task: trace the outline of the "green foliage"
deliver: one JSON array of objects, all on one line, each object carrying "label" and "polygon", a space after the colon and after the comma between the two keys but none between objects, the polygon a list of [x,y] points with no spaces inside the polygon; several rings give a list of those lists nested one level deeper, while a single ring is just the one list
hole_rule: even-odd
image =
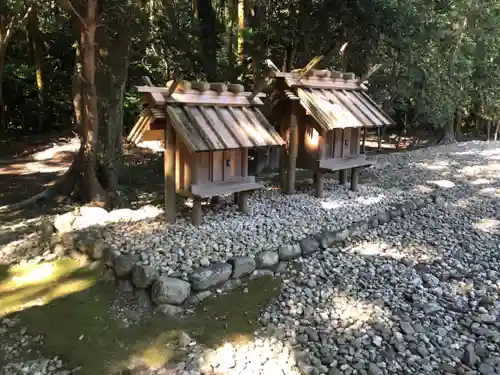
[{"label": "green foliage", "polygon": [[[382,68],[370,78],[372,95],[400,122],[410,126],[432,125],[436,128],[443,128],[452,121],[457,108],[461,107],[491,116],[500,115],[498,81],[500,77],[500,0],[490,2],[409,0],[377,0],[373,1],[347,0],[246,0],[245,27],[241,32],[244,43],[244,56],[238,56],[238,2],[225,0],[150,0],[145,2],[125,1],[107,1],[101,16],[107,32],[99,47],[106,52],[114,51],[111,57],[103,53],[100,68],[113,77],[113,67],[123,56],[112,49],[124,32],[132,36],[127,92],[144,75],[149,75],[156,84],[163,84],[177,74],[186,79],[214,79],[222,81],[239,81],[251,86],[253,74],[263,72],[263,60],[268,57],[281,67],[286,56],[293,55],[292,62],[295,68],[303,67],[313,57],[326,52],[334,45],[338,52],[342,44],[348,42],[343,57],[336,52],[325,65],[331,68],[352,71],[360,76],[376,63],[382,64]],[[44,3],[41,8],[40,29],[45,41],[44,76],[47,90],[44,121],[46,130],[56,127],[67,127],[71,122],[71,91],[74,57],[74,45],[78,38],[71,13],[53,3]],[[33,60],[30,54],[23,26],[17,29],[8,52],[3,87],[10,129],[32,130],[37,118],[37,98]],[[125,126],[129,128],[140,108],[136,96],[127,95],[125,99]],[[24,2],[9,1],[10,9],[23,6]]]}]

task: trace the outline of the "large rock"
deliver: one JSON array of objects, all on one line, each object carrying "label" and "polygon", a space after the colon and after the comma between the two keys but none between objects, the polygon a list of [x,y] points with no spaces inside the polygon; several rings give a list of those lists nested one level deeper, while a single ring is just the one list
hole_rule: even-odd
[{"label": "large rock", "polygon": [[256,263],[255,259],[251,257],[242,256],[240,257],[235,257],[228,260],[228,261],[232,266],[232,271],[231,278],[236,279],[246,276],[250,275],[256,268]]},{"label": "large rock", "polygon": [[276,266],[279,262],[279,256],[277,252],[271,251],[262,251],[256,255],[256,262],[257,268],[272,268]]},{"label": "large rock", "polygon": [[191,289],[191,285],[187,282],[180,279],[175,278],[166,276],[162,276],[155,280],[152,287],[151,296],[153,302],[159,305],[166,304],[179,305],[183,303],[188,297],[190,293]]},{"label": "large rock", "polygon": [[53,224],[55,229],[58,233],[66,233],[71,232],[73,228],[73,224],[75,220],[75,215],[72,211],[67,213],[63,214],[56,217]]},{"label": "large rock", "polygon": [[313,236],[310,236],[300,241],[300,246],[302,250],[302,254],[304,255],[308,255],[320,250],[320,244],[317,239]]},{"label": "large rock", "polygon": [[194,289],[198,291],[205,290],[215,286],[223,283],[228,280],[232,273],[232,266],[227,263],[215,263],[207,267],[201,267],[196,269],[189,275],[189,279]]},{"label": "large rock", "polygon": [[85,206],[80,208],[80,215],[76,217],[76,218],[73,224],[73,228],[77,229],[81,229],[91,227],[97,225],[102,225],[109,221],[109,216],[108,212],[104,209],[100,207],[89,207]]},{"label": "large rock", "polygon": [[463,354],[462,358],[462,362],[469,367],[473,368],[477,362],[478,358],[476,354],[475,349],[473,344],[469,344],[466,348]]},{"label": "large rock", "polygon": [[146,265],[140,264],[136,264],[132,271],[132,281],[135,286],[139,288],[148,288],[154,281],[158,276],[158,271],[152,267]]},{"label": "large rock", "polygon": [[117,277],[121,278],[128,277],[131,273],[135,265],[139,261],[139,257],[135,255],[130,255],[121,255],[115,258],[113,265]]},{"label": "large rock", "polygon": [[319,240],[321,247],[321,248],[326,249],[330,248],[336,241],[336,237],[335,233],[327,230],[325,230],[325,231],[321,233]]},{"label": "large rock", "polygon": [[301,248],[299,245],[295,244],[285,244],[280,247],[278,251],[280,260],[285,261],[295,259],[301,256],[302,252]]}]

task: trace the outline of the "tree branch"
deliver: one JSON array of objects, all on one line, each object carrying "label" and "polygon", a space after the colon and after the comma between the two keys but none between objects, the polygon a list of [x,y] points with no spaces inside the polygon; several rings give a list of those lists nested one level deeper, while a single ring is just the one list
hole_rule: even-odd
[{"label": "tree branch", "polygon": [[15,17],[14,16],[8,24],[6,31],[5,38],[4,36],[3,43],[4,45],[8,45],[10,39],[12,35],[12,33],[14,29],[18,24],[22,24],[28,17],[30,13],[34,10],[35,5],[37,5],[36,2],[35,3],[28,7],[25,12],[22,18],[18,20],[17,21]]},{"label": "tree branch", "polygon": [[63,0],[67,5],[76,17],[77,17],[84,27],[86,27],[86,23],[84,19],[77,11],[74,7],[70,0]]}]

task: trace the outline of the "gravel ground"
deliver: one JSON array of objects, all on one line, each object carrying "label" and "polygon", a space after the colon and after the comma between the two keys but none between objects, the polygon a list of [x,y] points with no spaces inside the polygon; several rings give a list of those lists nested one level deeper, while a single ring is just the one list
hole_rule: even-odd
[{"label": "gravel ground", "polygon": [[[193,344],[192,353],[172,373],[183,375],[208,374],[370,374],[444,374],[489,375],[500,374],[500,210],[499,201],[500,143],[470,142],[466,144],[436,147],[407,153],[379,156],[375,167],[366,172],[375,181],[374,186],[366,185],[354,194],[329,182],[326,199],[316,199],[308,193],[285,197],[269,189],[253,195],[250,204],[253,214],[248,218],[223,205],[218,211],[206,212],[204,225],[197,228],[181,221],[170,227],[159,221],[113,225],[115,246],[123,252],[140,252],[143,262],[158,266],[163,272],[188,271],[194,267],[235,255],[252,254],[304,236],[324,228],[339,228],[407,199],[420,197],[439,187],[443,198],[439,204],[433,204],[404,218],[400,218],[351,240],[346,246],[334,248],[290,265],[283,276],[284,288],[278,300],[265,308],[261,315],[262,331],[257,333],[255,339],[242,344],[230,343],[210,351]],[[168,374],[162,370],[150,374]],[[42,374],[59,374],[51,371]]]},{"label": "gravel ground", "polygon": [[248,201],[252,214],[247,217],[237,212],[229,197],[216,209],[205,209],[204,224],[198,227],[192,226],[185,215],[174,224],[166,226],[162,219],[146,223],[138,222],[128,225],[113,225],[112,241],[117,252],[139,254],[143,263],[157,268],[161,273],[169,274],[176,273],[184,277],[196,267],[219,261],[224,261],[233,256],[254,255],[263,250],[273,250],[282,244],[298,240],[308,235],[326,229],[335,230],[344,228],[353,222],[365,219],[396,204],[424,196],[434,189],[441,189],[446,197],[467,196],[472,184],[475,189],[491,182],[486,179],[495,178],[498,170],[494,160],[500,157],[500,143],[469,142],[464,144],[423,149],[409,153],[391,154],[377,157],[375,166],[364,172],[364,179],[373,182],[361,186],[358,192],[350,192],[348,188],[339,186],[336,181],[327,180],[324,199],[314,198],[312,183],[303,187],[299,194],[288,196],[270,188],[255,192]]}]

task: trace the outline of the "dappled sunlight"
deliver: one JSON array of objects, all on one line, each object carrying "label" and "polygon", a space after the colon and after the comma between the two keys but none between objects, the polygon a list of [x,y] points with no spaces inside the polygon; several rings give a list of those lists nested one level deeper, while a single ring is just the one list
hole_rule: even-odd
[{"label": "dappled sunlight", "polygon": [[384,324],[389,327],[393,324],[390,318],[391,316],[391,311],[376,304],[368,301],[364,299],[360,299],[348,296],[342,296],[338,295],[332,298],[331,298],[328,304],[332,307],[331,321],[333,324],[332,329],[341,326],[347,327],[349,331],[362,329],[361,328],[365,325],[375,321]]},{"label": "dappled sunlight", "polygon": [[159,333],[156,336],[148,337],[147,342],[141,342],[135,345],[140,346],[146,345],[142,349],[136,349],[136,353],[130,357],[125,359],[114,365],[116,369],[129,367],[130,363],[142,363],[146,365],[151,369],[156,370],[168,364],[176,354],[179,331],[175,330],[168,330]]},{"label": "dappled sunlight", "polygon": [[[219,375],[236,374],[240,372],[244,369],[248,373],[259,373],[265,375],[285,374],[289,375],[301,373],[295,368],[296,364],[291,351],[278,340],[272,337],[251,337],[241,338],[236,341],[227,341],[218,347],[213,349],[208,349],[202,354],[200,370],[205,373],[214,373]],[[263,358],[268,358],[264,365],[262,362]]]},{"label": "dappled sunlight", "polygon": [[449,168],[451,163],[447,160],[441,160],[433,163],[418,163],[417,165],[423,168],[423,169],[427,169],[433,171],[443,171]]},{"label": "dappled sunlight", "polygon": [[492,218],[485,218],[473,224],[473,228],[477,230],[489,233],[498,233],[498,231],[500,227],[500,220]]},{"label": "dappled sunlight", "polygon": [[341,200],[337,198],[327,198],[323,199],[320,203],[322,209],[327,210],[334,210],[343,208],[351,204],[373,205],[378,203],[382,201],[386,198],[384,194],[381,194],[377,196],[363,196],[359,197],[354,200]]},{"label": "dappled sunlight", "polygon": [[32,265],[20,265],[12,267],[8,270],[5,278],[0,281],[0,317],[34,306],[38,306],[46,304],[58,298],[82,291],[90,287],[95,284],[96,278],[92,275],[86,274],[83,272],[79,276],[77,271],[83,271],[81,264],[74,260],[70,259],[62,259],[57,261]]},{"label": "dappled sunlight", "polygon": [[482,178],[478,178],[469,182],[470,185],[476,186],[481,185],[485,185],[492,184],[494,181],[490,179]]},{"label": "dappled sunlight", "polygon": [[436,250],[428,248],[421,244],[408,244],[404,249],[394,246],[382,241],[366,241],[351,247],[349,251],[352,253],[363,256],[374,257],[382,257],[399,261],[403,259],[408,260],[409,258],[415,262],[430,262],[435,259],[438,254]]},{"label": "dappled sunlight", "polygon": [[439,187],[444,189],[448,189],[456,187],[456,184],[453,182],[452,181],[443,179],[444,180],[432,180],[428,182],[431,184],[433,184]]}]

